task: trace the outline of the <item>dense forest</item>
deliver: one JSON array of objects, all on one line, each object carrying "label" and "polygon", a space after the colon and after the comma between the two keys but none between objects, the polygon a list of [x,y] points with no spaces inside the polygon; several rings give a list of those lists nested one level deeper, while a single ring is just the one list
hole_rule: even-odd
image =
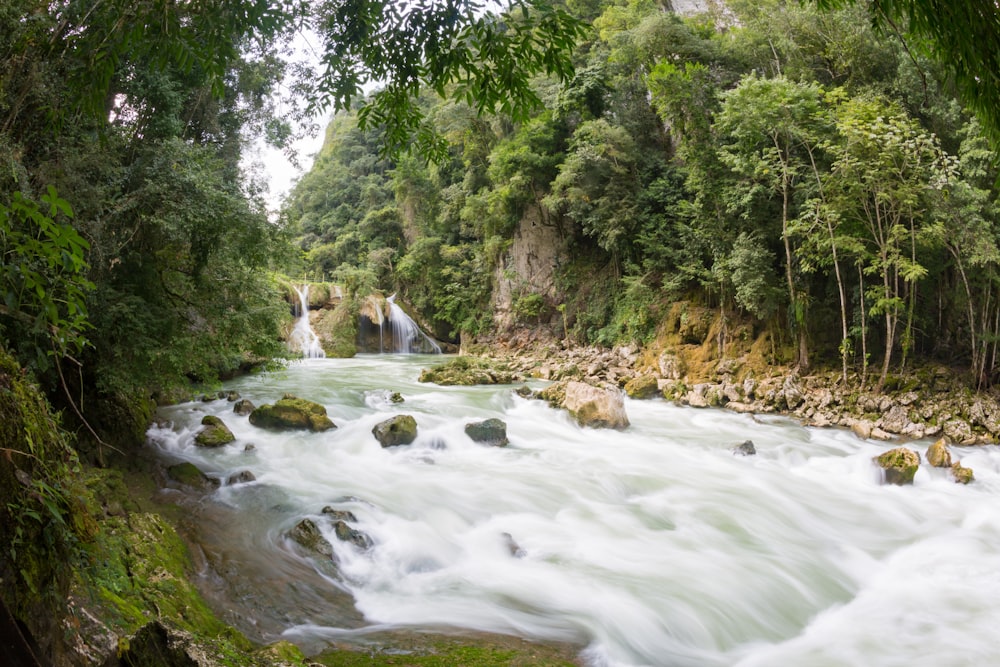
[{"label": "dense forest", "polygon": [[[969,369],[972,384],[983,388],[994,380],[1000,301],[997,290],[996,155],[979,121],[957,100],[956,77],[895,31],[874,29],[865,8],[850,6],[824,12],[806,3],[732,1],[694,4],[699,10],[682,16],[655,2],[568,3],[569,10],[592,27],[574,50],[575,74],[567,84],[541,77],[532,82],[543,105],[521,122],[502,114],[482,116],[462,101],[425,95],[420,100],[439,137],[447,142],[446,156],[385,157],[380,129],[348,113],[335,117],[314,167],[299,183],[286,204],[285,219],[305,257],[297,275],[403,294],[443,338],[485,336],[512,326],[548,326],[561,338],[604,346],[652,341],[668,304],[687,299],[717,309],[724,322],[753,322],[753,332],[768,332],[784,352],[781,360],[804,370],[820,363],[881,387],[889,372],[928,358]],[[548,255],[531,266],[523,254]]]},{"label": "dense forest", "polygon": [[[931,2],[570,0],[513,2],[504,16],[485,13],[478,2],[305,1],[10,0],[0,5],[0,527],[0,620],[30,625],[48,649],[59,642],[56,613],[69,585],[69,564],[91,566],[101,500],[110,482],[81,481],[84,467],[133,460],[158,403],[287,354],[280,332],[290,316],[279,276],[338,282],[351,295],[395,292],[438,337],[450,341],[491,341],[519,328],[542,331],[563,346],[652,344],[675,303],[696,304],[717,314],[720,337],[768,337],[776,361],[799,369],[834,368],[850,383],[881,388],[890,374],[930,359],[962,370],[973,390],[996,383],[1000,337],[1000,242],[997,215],[999,105],[997,4]],[[247,158],[256,143],[288,148],[311,118],[336,110],[316,162],[274,216],[267,209],[264,169]],[[307,28],[316,41],[317,64],[294,64],[290,41]]]}]

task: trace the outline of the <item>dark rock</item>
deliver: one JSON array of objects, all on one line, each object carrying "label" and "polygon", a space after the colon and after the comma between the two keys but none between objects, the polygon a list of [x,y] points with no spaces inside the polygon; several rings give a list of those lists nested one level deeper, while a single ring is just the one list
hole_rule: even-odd
[{"label": "dark rock", "polygon": [[349,510],[339,510],[329,506],[325,506],[322,510],[322,514],[326,515],[335,521],[343,521],[356,522],[357,520],[356,516]]},{"label": "dark rock", "polygon": [[467,423],[464,428],[465,432],[473,441],[491,446],[503,447],[509,444],[506,431],[506,423],[499,419],[493,418],[478,422]]},{"label": "dark rock", "polygon": [[332,546],[322,534],[317,525],[310,519],[306,518],[297,523],[287,534],[290,539],[308,551],[332,558],[333,552]]},{"label": "dark rock", "polygon": [[169,478],[183,485],[206,491],[211,490],[219,486],[219,481],[208,477],[198,468],[193,464],[189,462],[186,462],[167,467],[167,474]]},{"label": "dark rock", "polygon": [[372,430],[373,434],[383,447],[390,447],[410,444],[416,439],[417,431],[417,425],[415,419],[409,415],[398,415],[376,425]]},{"label": "dark rock", "polygon": [[346,522],[342,520],[337,520],[334,524],[335,533],[338,539],[351,543],[363,550],[371,548],[373,544],[370,538],[364,533],[348,526]]},{"label": "dark rock", "polygon": [[514,393],[523,398],[531,398],[533,395],[533,391],[527,385],[523,385],[514,389]]},{"label": "dark rock", "polygon": [[257,407],[248,399],[241,399],[235,402],[233,411],[236,414],[243,416],[251,414]]},{"label": "dark rock", "polygon": [[261,428],[276,429],[301,429],[320,432],[335,428],[335,424],[328,418],[326,408],[317,403],[286,394],[282,399],[273,404],[262,405],[251,412],[249,419],[250,423]]},{"label": "dark rock", "polygon": [[256,445],[252,443],[250,443],[245,446],[244,451],[246,453],[250,453],[256,450]]},{"label": "dark rock", "polygon": [[505,545],[512,557],[519,558],[525,557],[526,553],[515,541],[510,533],[504,532],[501,535]]},{"label": "dark rock", "polygon": [[883,453],[873,459],[884,471],[884,478],[886,483],[900,485],[912,484],[913,479],[920,463],[919,454],[907,448],[899,447]]},{"label": "dark rock", "polygon": [[234,441],[235,437],[228,427],[217,417],[210,415],[206,415],[201,422],[205,427],[195,435],[195,444],[202,447],[209,447],[211,448],[223,446]]},{"label": "dark rock", "polygon": [[398,392],[392,392],[389,397],[389,402],[396,404],[404,402],[404,397]]},{"label": "dark rock", "polygon": [[251,471],[245,470],[230,476],[227,480],[227,484],[232,485],[257,481],[255,476]]},{"label": "dark rock", "polygon": [[236,391],[230,391],[226,393],[226,400],[229,402],[234,402],[240,399],[241,395]]},{"label": "dark rock", "polygon": [[752,456],[757,454],[753,441],[748,439],[731,450],[734,455],[747,456]]}]

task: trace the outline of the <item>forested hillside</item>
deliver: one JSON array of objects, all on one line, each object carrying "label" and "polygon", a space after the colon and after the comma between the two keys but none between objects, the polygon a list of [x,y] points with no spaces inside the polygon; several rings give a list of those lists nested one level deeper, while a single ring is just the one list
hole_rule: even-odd
[{"label": "forested hillside", "polygon": [[306,257],[298,272],[365,290],[400,291],[445,338],[486,337],[516,327],[548,327],[556,338],[601,345],[652,342],[672,303],[687,302],[715,310],[723,325],[719,336],[768,336],[781,361],[805,370],[818,364],[881,387],[889,373],[929,359],[969,370],[970,383],[981,388],[994,381],[1000,298],[997,288],[996,155],[975,117],[957,101],[954,72],[926,56],[918,41],[887,28],[875,30],[865,8],[851,7],[820,11],[808,3],[764,2],[678,3],[691,11],[682,15],[657,2],[568,2],[567,9],[592,27],[575,49],[575,76],[566,84],[540,77],[532,83],[543,105],[522,121],[500,114],[481,116],[463,102],[423,96],[421,106],[447,144],[446,158],[428,161],[423,154],[386,158],[378,128],[359,129],[356,116],[343,113],[329,126],[323,151],[288,200],[284,215]]}]

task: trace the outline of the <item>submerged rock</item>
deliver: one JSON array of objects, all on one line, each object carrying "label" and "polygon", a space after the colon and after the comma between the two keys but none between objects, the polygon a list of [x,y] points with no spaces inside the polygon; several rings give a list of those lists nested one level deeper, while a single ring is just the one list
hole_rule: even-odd
[{"label": "submerged rock", "polygon": [[333,557],[333,552],[332,546],[329,542],[322,534],[317,525],[310,519],[306,518],[298,522],[287,534],[288,538],[295,542],[304,549],[328,557]]},{"label": "submerged rock", "polygon": [[570,381],[566,386],[564,406],[574,417],[581,426],[621,429],[628,427],[630,422],[625,411],[623,399],[620,392],[593,386],[585,383]]},{"label": "submerged rock", "polygon": [[920,463],[919,453],[907,448],[899,447],[883,453],[873,459],[884,471],[884,478],[886,483],[899,485],[912,484],[916,472]]},{"label": "submerged rock", "polygon": [[501,535],[504,544],[511,556],[518,558],[522,558],[527,554],[516,542],[511,534],[507,532],[503,532]]},{"label": "submerged rock", "polygon": [[251,424],[262,428],[275,429],[301,429],[320,432],[336,428],[335,424],[328,418],[326,408],[317,403],[286,394],[282,399],[273,404],[265,404],[253,410],[250,414],[249,420]]},{"label": "submerged rock", "polygon": [[734,455],[747,456],[757,455],[756,449],[753,441],[749,439],[731,449]]},{"label": "submerged rock", "polygon": [[356,516],[350,510],[339,510],[329,506],[325,506],[322,510],[322,514],[330,518],[335,521],[345,521],[356,522],[357,520]]},{"label": "submerged rock", "polygon": [[338,539],[351,543],[363,550],[371,548],[373,544],[369,536],[362,532],[348,526],[344,520],[337,520],[334,524],[335,533]]},{"label": "submerged rock", "polygon": [[232,485],[257,481],[255,476],[251,471],[243,470],[230,476],[227,480],[227,484]]},{"label": "submerged rock", "polygon": [[926,457],[927,461],[931,466],[943,468],[949,468],[953,465],[950,451],[948,447],[948,438],[942,437],[932,444],[928,449],[926,453]]},{"label": "submerged rock", "polygon": [[492,418],[484,421],[478,422],[467,423],[464,428],[465,432],[473,441],[491,446],[503,447],[509,444],[506,431],[506,424],[501,420],[496,418]]},{"label": "submerged rock", "polygon": [[206,415],[201,422],[205,427],[195,435],[195,444],[202,447],[207,447],[211,448],[223,446],[234,441],[235,436],[220,418],[210,415]]},{"label": "submerged rock", "polygon": [[206,491],[211,490],[219,486],[219,481],[208,477],[196,466],[189,462],[185,462],[167,467],[167,474],[169,478],[183,485]]},{"label": "submerged rock", "polygon": [[398,415],[376,425],[371,431],[383,448],[410,444],[416,439],[417,431],[417,425],[415,419],[409,415]]}]

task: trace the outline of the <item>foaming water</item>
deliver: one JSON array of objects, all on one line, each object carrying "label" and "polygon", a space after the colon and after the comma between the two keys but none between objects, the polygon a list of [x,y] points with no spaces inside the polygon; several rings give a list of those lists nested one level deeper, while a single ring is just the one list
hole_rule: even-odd
[{"label": "foaming water", "polygon": [[[510,387],[439,387],[416,382],[420,369],[441,358],[367,356],[348,360],[304,360],[276,373],[240,379],[226,386],[261,405],[288,392],[323,403],[339,429],[320,434],[276,433],[255,429],[225,401],[180,404],[160,411],[172,425],[150,430],[151,441],[169,460],[188,460],[223,480],[242,469],[254,472],[257,482],[221,487],[206,503],[222,506],[243,537],[209,525],[213,558],[270,563],[278,589],[263,571],[234,569],[244,588],[269,589],[265,601],[238,612],[250,620],[268,606],[267,631],[312,646],[376,628],[470,629],[579,644],[586,662],[596,665],[810,665],[982,665],[1000,662],[994,631],[1000,617],[1000,455],[996,447],[954,450],[977,477],[969,487],[953,484],[945,471],[922,469],[911,487],[882,486],[871,460],[886,444],[859,440],[845,431],[808,429],[788,420],[678,407],[662,401],[625,401],[632,426],[623,432],[578,428],[565,413],[514,395]],[[334,544],[336,565],[302,559],[283,535],[306,516],[314,518]],[[383,449],[370,433],[374,424],[396,413],[414,414],[420,434],[412,446]],[[350,510],[375,546],[366,551],[337,540],[319,512],[327,505]],[[215,451],[195,447],[192,439],[205,412],[224,418],[238,442]],[[493,417],[506,421],[510,447],[492,448],[475,444],[464,434],[465,423]],[[730,448],[749,438],[756,444],[756,457],[733,456]],[[345,591],[351,593],[357,612],[326,603]],[[406,402],[391,403],[392,391],[400,391]]]}]

